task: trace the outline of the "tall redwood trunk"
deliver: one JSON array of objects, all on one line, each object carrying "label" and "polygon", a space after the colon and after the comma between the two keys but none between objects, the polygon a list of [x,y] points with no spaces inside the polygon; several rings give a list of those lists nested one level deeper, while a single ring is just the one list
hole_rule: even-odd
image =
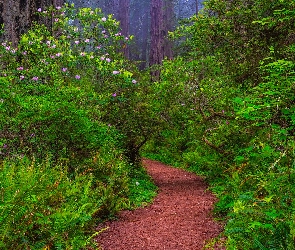
[{"label": "tall redwood trunk", "polygon": [[162,0],[164,1],[163,15],[163,34],[164,38],[163,43],[163,47],[164,51],[163,52],[163,56],[169,58],[167,59],[172,59],[173,57],[173,44],[171,40],[169,40],[168,35],[169,35],[168,32],[173,30],[174,28],[174,19],[175,14],[174,13],[174,9],[173,0]]},{"label": "tall redwood trunk", "polygon": [[130,52],[129,53],[130,59],[138,62],[138,67],[143,70],[148,67],[149,56],[150,26],[150,1],[142,1],[130,0],[130,24],[129,31],[130,29],[130,34],[134,35],[134,40],[129,47]]},{"label": "tall redwood trunk", "polygon": [[[174,11],[173,0],[152,0],[151,5],[151,40],[150,59],[150,63],[149,61],[150,66],[157,65],[161,65],[164,58],[166,57],[170,59],[173,57],[172,48],[172,43],[168,39],[168,31],[173,30],[174,20]],[[160,71],[157,69],[151,72],[152,80],[155,81],[159,80],[160,75]]]},{"label": "tall redwood trunk", "polygon": [[[151,37],[150,54],[150,58],[149,62],[150,66],[155,65],[159,65],[161,64],[164,57],[163,56],[163,43],[164,35],[162,31],[163,25],[163,17],[162,13],[163,5],[163,1],[161,0],[152,0],[151,3]],[[152,80],[156,82],[159,78],[160,74],[161,73],[157,70],[151,72]]]},{"label": "tall redwood trunk", "polygon": [[0,24],[4,24],[4,33],[3,40],[11,41],[13,45],[16,45],[19,39],[19,37],[29,29],[33,21],[38,21],[45,24],[50,26],[51,22],[47,20],[40,19],[36,14],[38,8],[43,9],[51,5],[57,6],[61,6],[64,1],[62,0],[0,0]]}]

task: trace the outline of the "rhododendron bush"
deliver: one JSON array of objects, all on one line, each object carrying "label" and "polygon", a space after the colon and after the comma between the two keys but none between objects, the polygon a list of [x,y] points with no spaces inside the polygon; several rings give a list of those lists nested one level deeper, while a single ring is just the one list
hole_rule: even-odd
[{"label": "rhododendron bush", "polygon": [[[142,89],[138,79],[133,78],[133,66],[121,55],[122,47],[132,38],[121,36],[117,21],[110,16],[106,16],[98,9],[76,9],[72,6],[45,9],[38,9],[38,13],[45,19],[52,19],[52,26],[34,25],[31,30],[22,36],[17,46],[13,47],[11,43],[3,42],[0,46],[0,107],[1,111],[0,124],[0,248],[7,249],[13,247],[20,249],[79,249],[93,242],[94,223],[115,214],[118,210],[131,205],[129,187],[132,169],[126,158],[130,141],[134,142],[143,140],[137,130],[130,136],[125,133],[131,123],[134,112],[120,111],[127,106],[129,110],[137,110],[138,101],[142,102]],[[142,111],[139,107],[138,113]]]},{"label": "rhododendron bush", "polygon": [[70,153],[76,155],[83,155],[89,153],[91,148],[99,148],[105,139],[106,127],[100,132],[102,125],[103,117],[111,112],[105,108],[110,104],[116,106],[117,100],[122,102],[127,101],[130,94],[136,92],[137,84],[128,68],[130,64],[122,57],[121,48],[127,39],[120,34],[118,24],[111,16],[105,17],[99,9],[78,9],[67,7],[45,10],[37,9],[46,18],[54,16],[52,29],[37,25],[26,34],[22,36],[17,47],[13,48],[8,42],[3,42],[0,47],[1,53],[1,109],[6,111],[1,118],[1,131],[0,144],[3,156],[26,154],[42,157],[50,151],[55,158],[66,157]]}]

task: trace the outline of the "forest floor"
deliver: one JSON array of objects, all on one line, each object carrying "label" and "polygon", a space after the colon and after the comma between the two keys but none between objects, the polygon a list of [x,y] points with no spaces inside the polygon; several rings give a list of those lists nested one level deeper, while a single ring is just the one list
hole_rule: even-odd
[{"label": "forest floor", "polygon": [[[213,205],[217,200],[211,192],[207,190],[208,187],[201,177],[183,170],[174,168],[155,161],[143,159],[144,165],[158,187],[158,194],[153,203],[149,206],[132,211],[122,211],[119,215],[118,220],[108,222],[100,228],[107,227],[109,228],[98,236],[97,240],[100,244],[103,250],[132,250],[143,249],[148,250],[152,249],[163,250],[201,250],[209,240],[219,235],[222,230],[222,225],[213,220],[212,213]],[[217,246],[213,249],[226,249]]]}]

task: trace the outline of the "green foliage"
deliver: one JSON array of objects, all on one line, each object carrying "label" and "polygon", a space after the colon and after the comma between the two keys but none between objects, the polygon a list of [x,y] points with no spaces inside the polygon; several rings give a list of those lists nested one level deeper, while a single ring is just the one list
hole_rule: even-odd
[{"label": "green foliage", "polygon": [[[76,9],[71,5],[39,12],[45,19],[54,16],[52,29],[37,24],[21,38],[16,49],[6,42],[0,46],[1,75],[0,82],[0,107],[2,112],[0,118],[1,196],[1,233],[4,244],[22,248],[81,248],[88,244],[92,223],[113,216],[120,208],[130,208],[154,196],[154,187],[139,167],[139,151],[146,142],[143,154],[171,164],[185,167],[207,176],[212,185],[212,190],[220,197],[215,209],[217,214],[227,219],[224,235],[228,249],[294,249],[295,226],[294,221],[294,154],[295,150],[294,137],[295,118],[294,113],[295,50],[294,35],[294,3],[290,1],[224,1],[208,0],[202,13],[190,19],[171,33],[171,37],[178,40],[180,54],[173,60],[164,61],[159,82],[150,84],[148,74],[139,74],[120,52],[128,39],[119,34],[118,24],[111,16],[105,17],[100,10]],[[18,160],[27,157],[32,161]],[[130,164],[126,164],[126,155]],[[15,216],[11,217],[10,209]]]},{"label": "green foliage", "polygon": [[115,143],[118,137],[114,132],[106,126],[92,118],[88,108],[83,107],[79,101],[87,98],[87,93],[80,90],[75,87],[62,87],[56,90],[51,88],[41,87],[43,90],[43,94],[34,95],[30,93],[25,93],[24,90],[28,85],[22,86],[11,83],[2,78],[0,83],[2,100],[1,107],[2,112],[1,121],[1,145],[3,149],[3,155],[13,157],[24,154],[33,155],[39,159],[45,158],[48,151],[57,159],[79,158],[89,156],[95,150],[97,150],[106,143]]},{"label": "green foliage", "polygon": [[72,6],[66,6],[62,8],[51,8],[40,13],[47,18],[54,16],[52,31],[44,26],[35,25],[27,34],[22,35],[17,48],[13,48],[9,43],[3,43],[0,47],[2,65],[1,104],[6,111],[1,119],[1,136],[0,143],[6,147],[4,155],[27,154],[33,155],[38,158],[44,157],[44,151],[50,151],[56,158],[67,158],[66,156],[73,155],[77,158],[82,158],[97,150],[106,141],[113,141],[118,142],[114,133],[108,134],[111,130],[106,128],[102,123],[118,130],[121,136],[121,143],[120,147],[124,147],[126,155],[134,165],[138,164],[139,149],[157,129],[157,115],[153,115],[147,100],[149,88],[145,80],[135,79],[130,71],[136,71],[132,65],[123,57],[121,52],[129,38],[123,37],[119,31],[118,23],[111,16],[105,17],[100,9],[76,9]]},{"label": "green foliage", "polygon": [[[219,196],[219,201],[216,205],[215,212],[227,220],[224,234],[227,239],[226,245],[228,249],[294,249],[294,212],[292,200],[294,199],[293,185],[294,171],[294,76],[295,61],[294,54],[294,2],[290,1],[223,1],[207,0],[203,11],[180,26],[170,36],[177,40],[180,55],[173,60],[164,62],[162,70],[161,81],[153,88],[162,97],[167,96],[162,107],[158,101],[159,108],[167,124],[162,133],[146,146],[146,154],[168,160],[170,164],[180,165],[207,176],[212,185],[212,190]],[[158,156],[163,152],[168,157]]]},{"label": "green foliage", "polygon": [[138,207],[141,206],[149,204],[157,194],[157,188],[153,182],[150,176],[149,176],[144,168],[136,168],[131,171],[130,175],[129,175],[131,179],[129,187],[130,210]]},{"label": "green foliage", "polygon": [[[72,6],[65,5],[64,7],[50,8],[39,13],[43,18],[52,19],[52,27],[35,24],[30,31],[23,35],[15,48],[8,42],[3,42],[0,47],[1,74],[0,79],[0,163],[0,221],[1,249],[78,249],[87,247],[92,241],[95,224],[112,217],[121,209],[137,206],[142,202],[147,202],[155,195],[154,187],[144,173],[132,175],[135,166],[141,167],[132,157],[128,164],[126,158],[134,147],[136,153],[154,130],[149,121],[153,118],[145,97],[147,86],[134,78],[131,72],[135,68],[121,55],[122,48],[130,38],[121,36],[118,23],[111,16],[105,17],[99,9],[76,9]],[[141,184],[134,187],[134,180]]]},{"label": "green foliage", "polygon": [[[118,193],[116,193],[115,188],[120,189],[121,193],[127,190],[126,181],[127,183],[126,174],[123,178],[125,166],[120,165],[121,173],[115,172],[113,167],[112,173],[108,170],[108,182],[99,181],[94,174],[90,173],[84,174],[79,174],[73,179],[69,178],[65,166],[57,165],[52,165],[50,159],[39,164],[30,161],[26,158],[11,162],[5,162],[1,163],[0,180],[1,199],[0,206],[0,222],[1,249],[24,249],[28,248],[33,249],[79,249],[91,243],[91,239],[94,235],[94,230],[95,222],[100,220],[99,214],[104,213],[114,213],[121,208],[124,202]],[[96,167],[105,168],[107,165],[100,166],[96,163]],[[115,205],[109,206],[110,199]],[[120,174],[120,184],[116,180]],[[106,206],[109,211],[104,211]],[[111,180],[117,182],[112,184]]]},{"label": "green foliage", "polygon": [[[101,123],[105,104],[113,101],[112,94],[120,83],[120,79],[127,80],[123,69],[122,76],[117,76],[112,72],[122,67],[122,56],[114,51],[120,48],[120,41],[123,37],[114,33],[119,30],[117,23],[109,16],[104,22],[103,15],[99,10],[82,9],[75,12],[74,8],[63,8],[59,10],[49,9],[56,17],[52,35],[45,26],[36,26],[21,38],[18,48],[13,48],[7,43],[3,43],[1,60],[3,60],[3,67],[1,83],[1,107],[4,112],[1,118],[1,145],[5,145],[5,156],[12,156],[16,154],[29,154],[42,159],[47,152],[53,154],[54,158],[85,157],[105,144],[116,140],[116,134]],[[77,26],[69,25],[69,18],[78,22]],[[107,57],[112,55],[112,59]],[[63,30],[63,32],[54,33]]]}]

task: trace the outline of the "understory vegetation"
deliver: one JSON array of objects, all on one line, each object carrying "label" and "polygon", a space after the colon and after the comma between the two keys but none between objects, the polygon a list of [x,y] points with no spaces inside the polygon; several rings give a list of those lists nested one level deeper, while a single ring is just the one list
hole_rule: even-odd
[{"label": "understory vegetation", "polygon": [[141,166],[140,155],[185,168],[206,177],[219,200],[215,207],[216,216],[226,222],[222,238],[227,249],[233,250],[272,249],[295,249],[295,139],[295,2],[286,0],[276,1],[208,0],[203,11],[181,24],[170,36],[175,42],[177,55],[173,60],[164,60],[159,80],[151,83],[149,72],[139,72],[133,63],[124,58],[123,49],[133,39],[120,34],[119,23],[110,16],[106,16],[98,9],[75,9],[73,5],[37,11],[45,19],[54,17],[51,28],[36,24],[21,38],[16,48],[8,42],[2,42],[0,50],[0,249],[85,249],[95,246],[96,226],[100,223],[115,216],[119,210],[133,208],[151,201],[156,192],[155,187]]},{"label": "understory vegetation", "polygon": [[[0,98],[0,249],[80,249],[95,245],[96,228],[99,223],[116,215],[119,210],[134,208],[148,202],[155,196],[156,188],[140,165],[135,148],[145,140],[143,133],[133,132],[129,126],[136,127],[128,110],[139,106],[143,95],[142,86],[131,72],[133,65],[124,59],[120,50],[130,38],[120,35],[118,23],[110,16],[106,16],[98,9],[75,9],[72,5],[61,8],[51,8],[47,10],[38,10],[45,19],[55,14],[52,30],[36,23],[30,31],[22,36],[17,48],[4,41],[0,47],[1,61]],[[145,114],[145,108],[138,107],[138,116]]]},{"label": "understory vegetation", "polygon": [[170,107],[162,111],[168,126],[145,146],[145,155],[174,165],[184,167],[207,177],[212,189],[218,196],[219,200],[215,208],[216,215],[226,222],[224,233],[227,249],[295,249],[295,205],[294,201],[295,159],[294,129],[295,121],[295,97],[294,93],[295,81],[295,1],[222,1],[208,0],[203,11],[179,27],[171,35],[178,43],[179,56],[172,61],[165,61],[162,70],[161,81],[153,86],[160,94],[165,107]]}]

